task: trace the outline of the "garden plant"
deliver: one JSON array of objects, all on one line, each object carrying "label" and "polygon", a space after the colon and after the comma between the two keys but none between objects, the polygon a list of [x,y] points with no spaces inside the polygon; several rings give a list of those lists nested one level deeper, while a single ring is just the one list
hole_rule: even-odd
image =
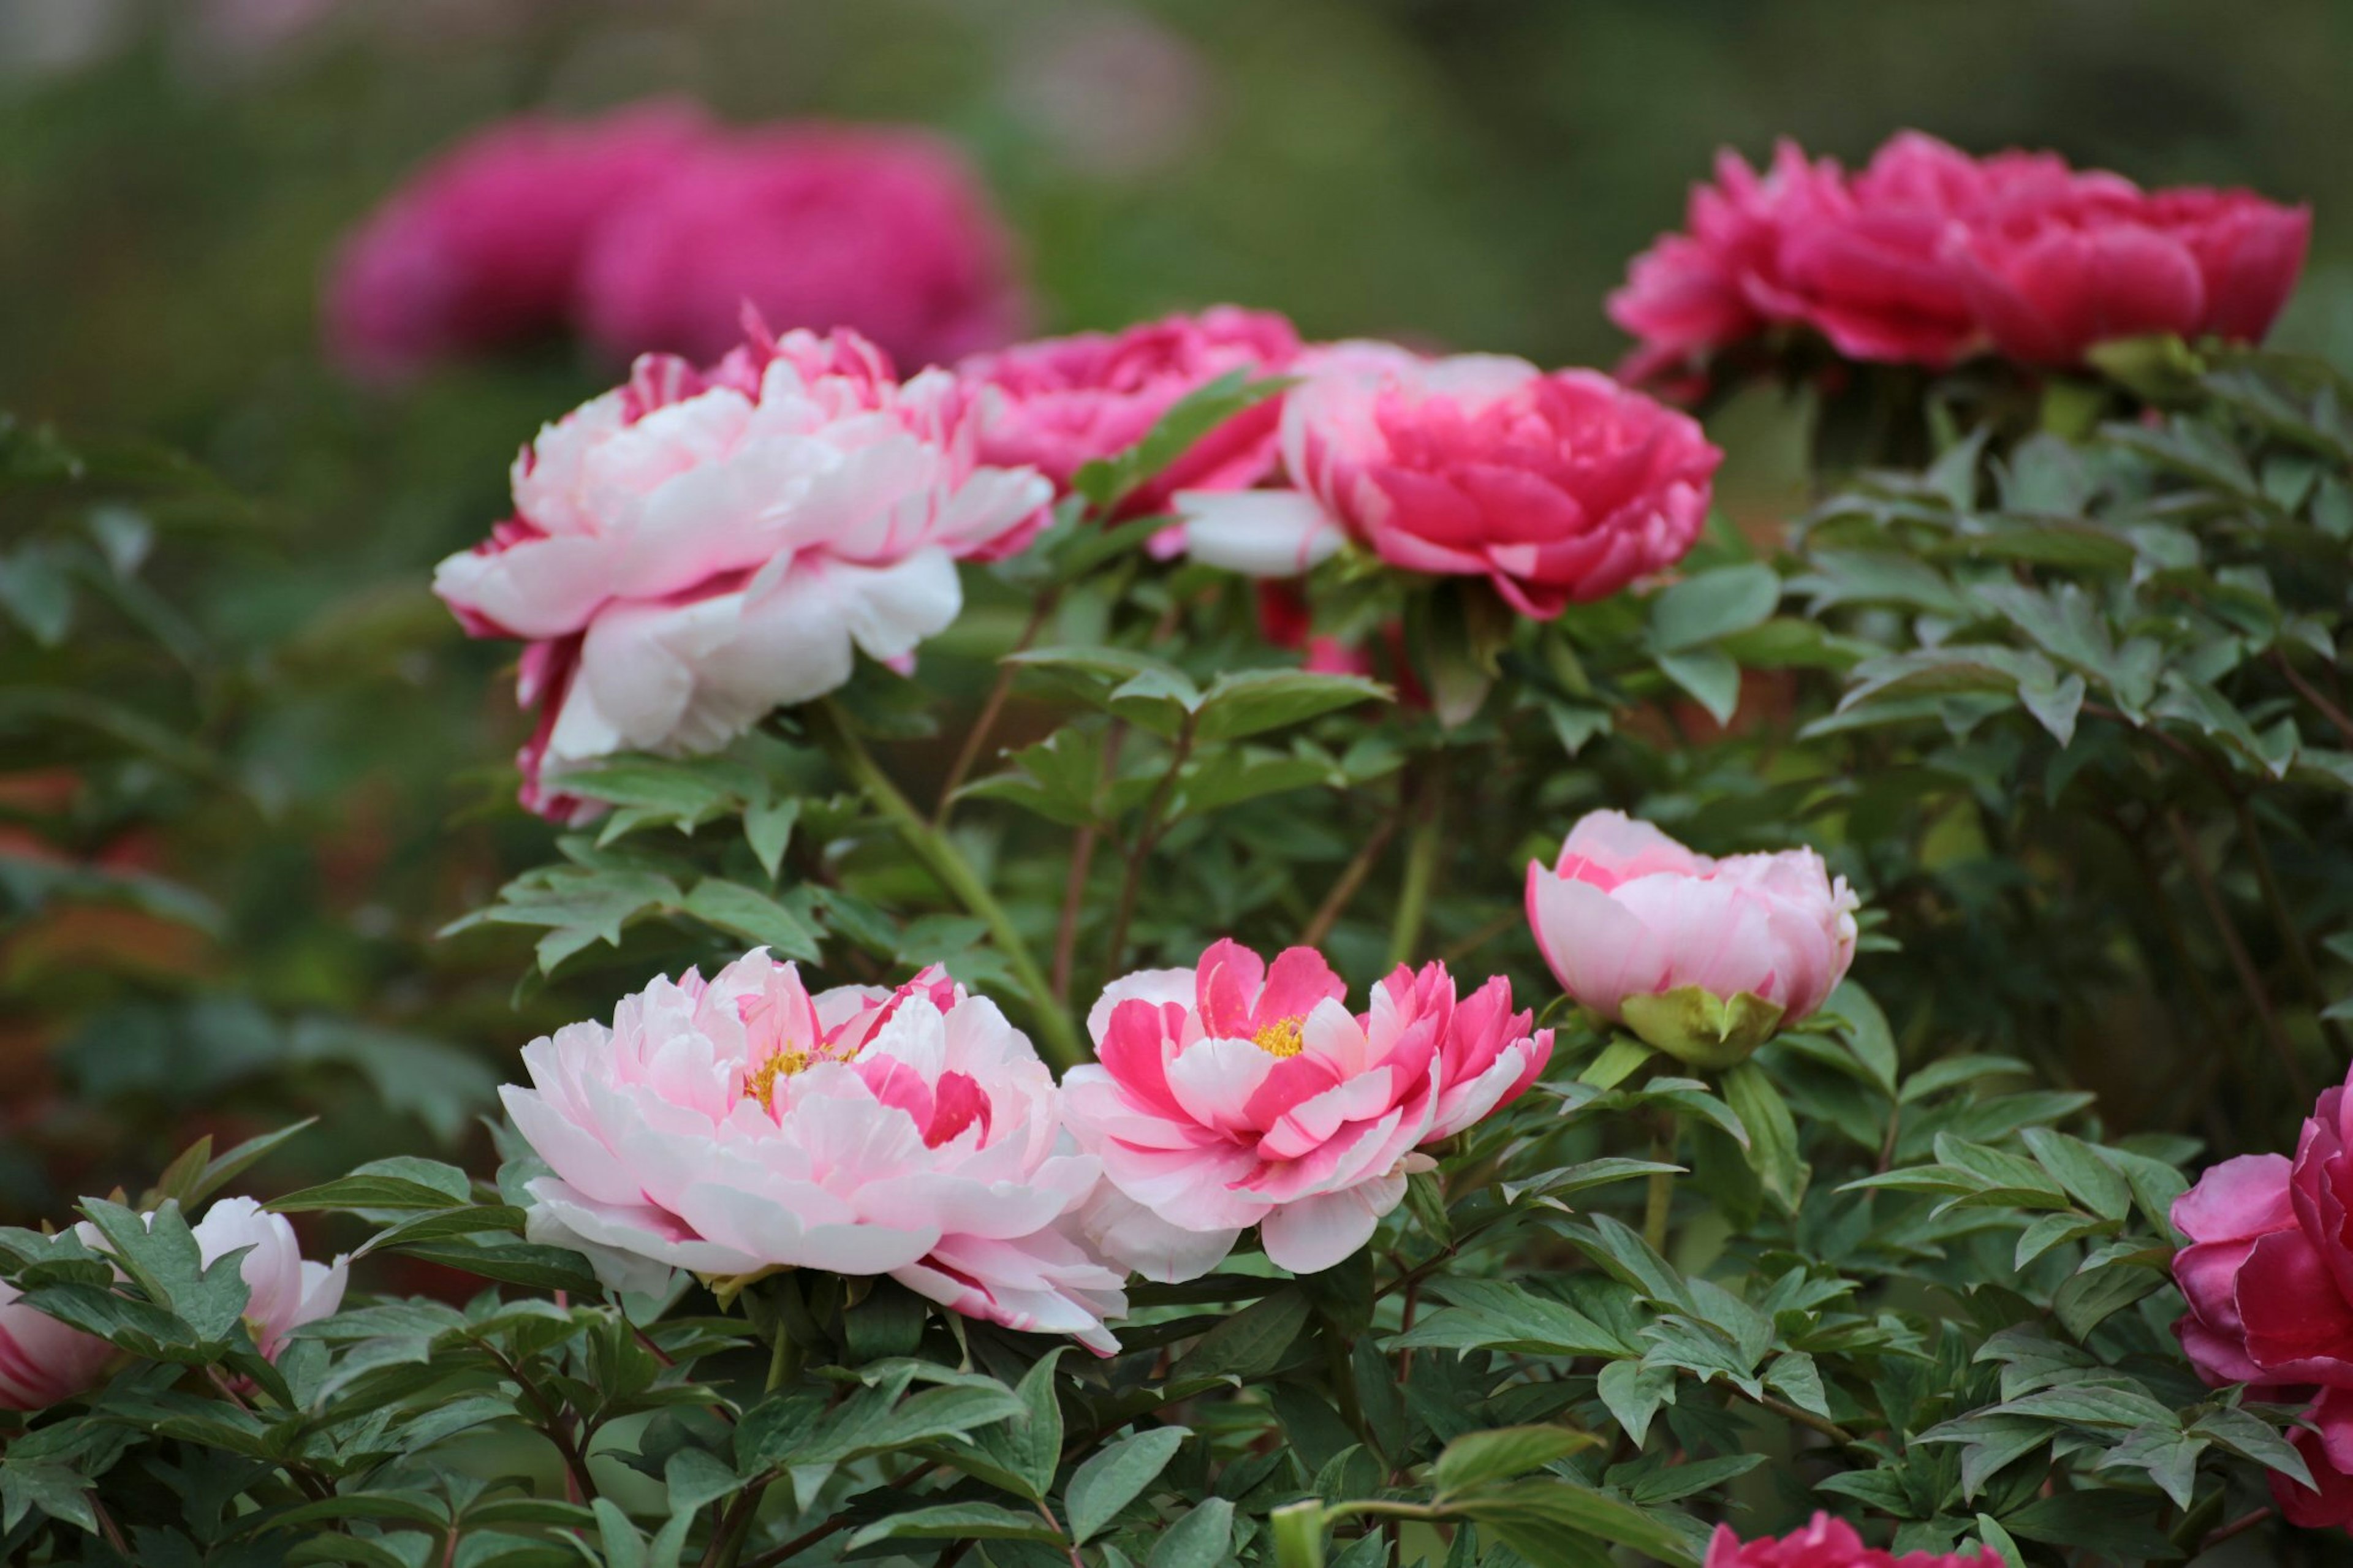
[{"label": "garden plant", "polygon": [[[2353,1498],[2353,381],[2260,344],[2302,268],[2310,215],[2242,192],[2175,188],[1903,134],[1854,171],[1783,145],[1761,170],[1730,153],[1607,306],[1639,345],[1615,374],[1369,341],[1305,342],[1281,315],[1228,305],[1106,333],[1011,342],[990,280],[845,264],[899,341],[742,316],[702,354],[644,353],[613,389],[551,420],[513,463],[511,510],[432,579],[469,634],[510,647],[520,754],[495,784],[533,814],[542,862],[451,916],[447,942],[522,955],[517,997],[601,996],[560,1028],[516,1025],[495,1105],[471,1058],[310,1015],[269,1036],[292,1068],[344,1060],[450,1138],[483,1112],[485,1163],[393,1151],[299,1191],[269,1178],[308,1124],[180,1156],[0,1238],[0,1555],[21,1563],[711,1568],[872,1562],[1037,1568],[1883,1567],[2337,1561]],[[214,916],[118,846],[149,815],[214,810],[206,750],[272,700],[206,650],[142,567],[250,506],[174,458],[16,425],[0,429],[8,635],[90,686],[26,685],[10,742],[87,783],[70,806],[26,805],[0,889],[14,910],[93,898],[164,925]],[[663,174],[710,127],[661,107],[593,127],[525,127],[427,176],[355,240],[334,285],[338,330],[372,375],[498,335],[551,259],[488,247],[423,320],[386,295],[426,231],[565,180],[728,205],[776,175],[743,146]],[[1810,409],[1810,502],[1797,517],[1726,516],[1706,418],[1759,395]],[[602,235],[586,331],[625,348],[735,275],[683,268],[659,212]],[[820,159],[883,158],[914,227],[976,223],[919,148],[825,143]],[[138,1016],[161,1049],[215,1015],[161,996]]]}]

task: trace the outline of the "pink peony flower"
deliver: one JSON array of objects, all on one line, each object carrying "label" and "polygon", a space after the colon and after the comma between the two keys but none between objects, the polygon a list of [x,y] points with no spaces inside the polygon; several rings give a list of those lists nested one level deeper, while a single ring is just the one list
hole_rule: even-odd
[{"label": "pink peony flower", "polygon": [[2173,1206],[2172,1222],[2190,1240],[2174,1259],[2174,1274],[2189,1308],[2175,1331],[2200,1375],[2212,1384],[2304,1385],[2353,1389],[2353,1245],[2348,1245],[2348,1215],[2353,1213],[2353,1159],[2348,1152],[2353,1112],[2345,1086],[2325,1090],[2304,1126],[2295,1160],[2274,1154],[2242,1156],[2213,1166]]},{"label": "pink peony flower", "polygon": [[77,1330],[23,1301],[17,1289],[0,1281],[0,1409],[26,1412],[41,1409],[86,1392],[100,1381],[114,1353],[113,1347],[101,1338]]},{"label": "pink peony flower", "polygon": [[1775,1028],[1804,1019],[1819,1008],[1850,967],[1857,938],[1855,899],[1842,878],[1833,881],[1820,856],[1810,848],[1714,859],[1694,853],[1654,827],[1611,810],[1588,814],[1573,827],[1553,868],[1531,862],[1525,889],[1529,921],[1546,961],[1568,994],[1659,1048],[1697,1066],[1723,1068],[1747,1057]]},{"label": "pink peony flower", "polygon": [[2015,204],[1950,242],[1960,279],[1983,328],[2001,353],[2033,364],[2073,365],[2100,342],[2155,332],[2259,341],[2284,304],[2301,270],[2309,239],[2309,209],[2283,207],[2246,193],[2191,188],[2145,195],[2123,180],[2085,180],[2062,198]]},{"label": "pink peony flower", "polygon": [[1108,1190],[1088,1215],[1089,1232],[1113,1258],[1155,1280],[1192,1279],[1215,1267],[1246,1227],[1259,1226],[1269,1258],[1299,1274],[1331,1268],[1366,1244],[1380,1218],[1401,1202],[1409,1173],[1428,1163],[1415,1150],[1453,1136],[1525,1089],[1550,1058],[1551,1031],[1529,1032],[1530,1014],[1512,1011],[1508,981],[1495,978],[1461,1000],[1443,965],[1398,969],[1376,988],[1367,1015],[1348,1012],[1341,981],[1312,949],[1287,949],[1270,968],[1252,952],[1220,940],[1194,968],[1140,972],[1109,984],[1087,1020],[1101,1059],[1065,1075],[1066,1115],[1082,1145],[1101,1157]]},{"label": "pink peony flower", "polygon": [[1682,558],[1704,525],[1720,454],[1693,420],[1590,371],[1544,372],[1509,356],[1467,355],[1429,360],[1387,345],[1354,345],[1320,363],[1286,397],[1282,424],[1283,459],[1293,490],[1219,494],[1187,491],[1177,497],[1188,552],[1213,564],[1257,575],[1293,575],[1328,557],[1350,536],[1391,565],[1427,574],[1482,576],[1521,614],[1549,619],[1571,604],[1602,597]]},{"label": "pink peony flower", "polygon": [[791,333],[734,353],[707,375],[668,355],[642,358],[630,381],[545,428],[513,468],[514,516],[480,546],[440,563],[434,587],[473,634],[527,639],[518,695],[543,718],[522,756],[525,804],[558,818],[579,812],[556,784],[566,768],[621,750],[702,752],[723,745],[776,707],[818,698],[849,678],[855,647],[883,661],[903,661],[960,613],[955,561],[1018,548],[1050,490],[1037,474],[980,466],[975,458],[976,400],[943,370],[894,383],[886,358],[857,335]]},{"label": "pink peony flower", "polygon": [[984,192],[952,146],[921,131],[803,124],[763,129],[709,142],[661,181],[647,186],[598,229],[583,262],[580,300],[586,333],[615,356],[660,350],[705,360],[726,351],[746,302],[786,328],[854,329],[907,365],[944,364],[1012,337],[1025,310],[1008,263],[1009,245]]},{"label": "pink peony flower", "polygon": [[1762,1538],[1743,1543],[1727,1526],[1719,1525],[1712,1537],[1704,1568],[2003,1568],[2003,1558],[1989,1547],[1972,1553],[1909,1552],[1899,1555],[1865,1546],[1851,1524],[1824,1513],[1817,1513],[1810,1524],[1778,1540]]},{"label": "pink peony flower", "polygon": [[2288,1439],[2305,1461],[2316,1485],[2308,1487],[2274,1470],[2267,1478],[2275,1504],[2288,1522],[2304,1529],[2353,1528],[2353,1390],[2325,1388],[2306,1414],[2309,1424],[2291,1428]]},{"label": "pink peony flower", "polygon": [[504,121],[462,142],[412,177],[345,238],[332,267],[323,304],[330,353],[348,372],[368,380],[394,379],[440,359],[554,331],[568,319],[589,234],[630,194],[669,177],[712,132],[692,109],[661,102],[626,110],[596,121],[569,123],[530,115]]},{"label": "pink peony flower", "polygon": [[1628,281],[1608,300],[1609,317],[1642,345],[1620,370],[1629,380],[1644,380],[1694,363],[1795,316],[1779,272],[1783,234],[1836,208],[1843,195],[1835,163],[1810,162],[1794,142],[1783,140],[1767,170],[1759,174],[1729,148],[1718,152],[1716,184],[1694,185],[1687,208],[1688,232],[1663,236],[1630,265]]},{"label": "pink peony flower", "polygon": [[893,993],[855,986],[809,994],[795,967],[756,950],[704,982],[694,971],[622,1000],[611,1024],[576,1023],[523,1049],[532,1087],[502,1090],[509,1115],[554,1173],[531,1183],[530,1237],[585,1251],[613,1289],[655,1289],[675,1267],[718,1278],[799,1266],[854,1276],[885,1274],[951,1310],[1020,1330],[1071,1334],[1103,1354],[1116,1347],[1103,1322],[1124,1312],[1122,1279],[1075,1238],[1075,1212],[1096,1187],[1100,1162],[1075,1151],[1062,1131],[1060,1093],[1029,1042],[989,1003],[929,969]]},{"label": "pink peony flower", "polygon": [[[997,388],[1002,398],[982,431],[983,459],[1003,466],[1034,466],[1064,491],[1080,467],[1133,447],[1176,402],[1198,388],[1238,370],[1257,377],[1279,374],[1291,364],[1301,346],[1289,321],[1279,314],[1218,305],[1195,317],[1173,316],[1112,334],[1089,333],[1043,340],[968,358],[955,368],[967,381]],[[1267,477],[1276,465],[1280,399],[1262,400],[1214,428],[1120,508],[1122,516],[1143,516],[1165,510],[1176,489],[1244,490]]]},{"label": "pink peony flower", "polygon": [[[348,1259],[340,1254],[331,1265],[305,1260],[290,1222],[246,1196],[219,1199],[189,1228],[204,1267],[242,1249],[239,1269],[249,1293],[242,1316],[259,1353],[274,1363],[292,1331],[337,1310],[347,1285]],[[75,1229],[85,1245],[100,1253],[111,1250],[97,1226],[84,1221]],[[152,1228],[153,1214],[141,1216]]]}]

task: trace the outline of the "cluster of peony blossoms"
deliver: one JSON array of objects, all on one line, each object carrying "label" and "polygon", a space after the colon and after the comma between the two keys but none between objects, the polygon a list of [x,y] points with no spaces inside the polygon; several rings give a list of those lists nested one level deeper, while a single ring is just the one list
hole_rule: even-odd
[{"label": "cluster of peony blossoms", "polygon": [[1028,308],[1012,273],[1010,242],[980,186],[952,146],[923,131],[810,123],[721,129],[691,106],[658,101],[575,122],[526,114],[464,140],[422,169],[360,224],[341,246],[325,284],[324,332],[333,359],[360,380],[395,381],[432,364],[572,327],[615,360],[657,351],[715,359],[731,345],[746,302],[786,327],[853,327],[909,364],[936,363],[1006,342],[1018,331]]},{"label": "cluster of peony blossoms", "polygon": [[1978,159],[1924,133],[1905,132],[1883,145],[1863,169],[1851,174],[1784,141],[1761,173],[1727,150],[1719,155],[1716,182],[1694,188],[1684,232],[1665,236],[1631,263],[1627,282],[1609,301],[1611,319],[1640,341],[1623,372],[1638,381],[1702,369],[1708,357],[1779,329],[1810,329],[1848,359],[1943,368],[1986,348],[2031,365],[2069,368],[2102,342],[2156,332],[2250,342],[2263,338],[2293,289],[2308,246],[2311,214],[2242,192],[2190,187],[2147,192],[2115,173],[2074,170],[2056,154],[2007,152]]},{"label": "cluster of peony blossoms", "polygon": [[1664,1052],[1701,1068],[1725,1068],[1745,1059],[1777,1030],[1810,1017],[1825,1002],[1852,963],[1857,939],[1857,897],[1812,848],[1711,858],[1695,853],[1651,825],[1612,811],[1597,811],[1575,824],[1552,868],[1531,862],[1526,872],[1528,920],[1549,967],[1568,995]]},{"label": "cluster of peony blossoms", "polygon": [[560,787],[565,772],[621,750],[687,754],[719,749],[775,709],[819,699],[849,679],[855,649],[901,668],[961,611],[957,562],[998,560],[1027,546],[1082,467],[1131,447],[1183,397],[1233,374],[1296,379],[1227,418],[1114,510],[1129,516],[1177,508],[1167,546],[1259,578],[1302,572],[1352,542],[1408,575],[1482,577],[1525,615],[1546,617],[1672,565],[1698,536],[1720,455],[1690,418],[1588,371],[1546,373],[1501,355],[1429,359],[1388,344],[1303,345],[1282,317],[1224,307],[1101,335],[1047,340],[897,380],[889,355],[854,332],[771,334],[753,314],[751,338],[706,371],[670,354],[641,356],[628,382],[546,427],[514,465],[512,514],[480,546],[442,562],[434,586],[471,634],[524,640],[518,695],[541,719],[521,758],[525,804],[562,821],[588,810]]},{"label": "cluster of peony blossoms", "polygon": [[2306,1528],[2353,1526],[2353,1077],[2325,1091],[2304,1124],[2294,1159],[2275,1153],[2240,1156],[2213,1166],[2173,1205],[2172,1223],[2189,1242],[2174,1258],[2174,1274],[2188,1307],[2175,1330],[2199,1374],[2215,1387],[2243,1383],[2268,1398],[2311,1400],[2307,1422],[2289,1434],[2316,1483],[2312,1489],[2274,1473],[2269,1481],[2283,1515]]},{"label": "cluster of peony blossoms", "polygon": [[[305,1259],[290,1222],[244,1196],[217,1200],[190,1229],[204,1267],[241,1250],[237,1268],[249,1293],[242,1316],[258,1353],[275,1363],[293,1330],[334,1312],[341,1304],[347,1279],[347,1259],[339,1256],[331,1265]],[[0,1282],[0,1409],[31,1411],[59,1403],[97,1385],[118,1357],[107,1341],[74,1329],[41,1311],[9,1286]],[[109,1249],[97,1228],[84,1221],[75,1232],[85,1246],[103,1256]]]},{"label": "cluster of peony blossoms", "polygon": [[1550,1057],[1550,1032],[1530,1032],[1500,978],[1461,999],[1441,964],[1391,974],[1357,1016],[1319,954],[1294,949],[1268,965],[1222,941],[1193,970],[1145,972],[1112,984],[1090,1018],[1103,1058],[1055,1082],[1048,1067],[997,1007],[930,968],[893,991],[852,985],[810,994],[795,967],[757,950],[712,976],[658,980],[617,1006],[611,1026],[578,1023],[524,1048],[530,1085],[503,1091],[511,1119],[551,1172],[530,1182],[529,1235],[586,1254],[612,1289],[651,1289],[682,1268],[722,1286],[785,1268],[892,1278],[943,1307],[1021,1331],[1068,1334],[1109,1354],[1128,1274],[1169,1280],[1208,1272],[1256,1225],[1271,1261],[1300,1273],[1328,1268],[1363,1246],[1434,1146],[1525,1090]]}]

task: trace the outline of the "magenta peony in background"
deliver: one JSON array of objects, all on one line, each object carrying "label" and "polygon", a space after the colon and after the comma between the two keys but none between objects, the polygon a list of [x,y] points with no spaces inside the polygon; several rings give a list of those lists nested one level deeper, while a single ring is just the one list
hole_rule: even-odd
[{"label": "magenta peony in background", "polygon": [[[1183,396],[1237,370],[1256,377],[1282,374],[1300,352],[1299,339],[1282,315],[1226,305],[1106,333],[1091,332],[1041,340],[968,358],[955,367],[966,381],[997,388],[1001,395],[982,430],[983,460],[1005,466],[1034,466],[1065,492],[1080,467],[1134,447]],[[1121,516],[1142,516],[1163,510],[1177,489],[1245,489],[1269,476],[1276,463],[1281,400],[1266,398],[1215,427],[1122,505]]]},{"label": "magenta peony in background", "polygon": [[712,976],[659,980],[618,1004],[612,1025],[575,1023],[523,1048],[532,1086],[501,1091],[510,1117],[553,1173],[531,1183],[531,1237],[583,1250],[615,1289],[654,1289],[678,1267],[715,1278],[802,1266],[855,1277],[883,1274],[951,1310],[1020,1330],[1070,1334],[1102,1353],[1116,1347],[1103,1322],[1124,1314],[1122,1278],[1075,1239],[1073,1214],[1097,1186],[1098,1161],[1076,1151],[1062,1131],[1060,1091],[1029,1042],[996,1007],[931,968],[894,991],[852,986],[809,994],[795,967],[756,950]]},{"label": "magenta peony in background", "polygon": [[1609,299],[1610,318],[1640,341],[1623,370],[1640,380],[1683,371],[1778,326],[1810,328],[1849,359],[1942,367],[1986,347],[2031,363],[2070,367],[2100,342],[2157,331],[2253,342],[2266,333],[2302,270],[2311,215],[2242,192],[2188,187],[2148,194],[2116,174],[2073,170],[2057,154],[2007,152],[1978,159],[1916,131],[1892,137],[1854,176],[1784,142],[1762,175],[1729,152],[1720,154],[1716,184],[1694,187],[1683,233],[1665,236],[1630,264],[1627,283]]},{"label": "magenta peony in background", "polygon": [[344,240],[332,265],[323,308],[329,352],[348,373],[370,381],[400,377],[439,361],[557,330],[571,318],[589,235],[627,197],[670,177],[714,132],[696,110],[679,104],[655,102],[578,123],[523,115],[479,132],[425,166]]},{"label": "magenta peony in background", "polygon": [[1010,269],[1010,243],[977,180],[951,144],[923,131],[821,125],[762,127],[709,142],[600,226],[582,261],[580,317],[587,336],[617,358],[651,350],[713,359],[737,340],[737,320],[747,302],[782,328],[854,328],[907,366],[939,364],[1009,340],[1027,311]]},{"label": "magenta peony in background", "polygon": [[1051,487],[1034,472],[983,467],[976,459],[976,399],[944,370],[894,382],[887,358],[855,333],[759,335],[707,374],[669,355],[643,358],[629,381],[544,429],[512,470],[514,514],[480,546],[441,562],[434,588],[474,635],[526,639],[519,697],[543,717],[521,757],[526,805],[554,817],[575,816],[582,808],[559,789],[564,769],[620,750],[700,752],[722,746],[776,707],[823,696],[850,677],[854,647],[881,660],[903,661],[961,611],[955,560],[1015,549],[1038,520]]},{"label": "magenta peony in background", "polygon": [[[1654,826],[1613,811],[1598,811],[1576,823],[1552,868],[1531,862],[1525,881],[1528,919],[1547,963],[1571,997],[1664,1049],[1684,1055],[1690,1042],[1660,1035],[1644,1000],[1692,989],[1718,1003],[1753,996],[1767,1014],[1755,1024],[1765,1032],[1800,1021],[1819,1008],[1846,973],[1855,952],[1857,901],[1842,877],[1833,880],[1819,854],[1809,848],[1715,858],[1694,853]],[[1737,1040],[1725,1040],[1729,1054],[1746,1056]]]},{"label": "magenta peony in background", "polygon": [[1398,969],[1374,989],[1368,1013],[1355,1016],[1345,1005],[1345,984],[1313,949],[1286,949],[1271,964],[1229,940],[1208,948],[1196,968],[1137,972],[1108,985],[1087,1019],[1100,1060],[1065,1074],[1066,1115],[1082,1145],[1102,1158],[1108,1193],[1090,1215],[1089,1229],[1111,1256],[1150,1279],[1180,1280],[1208,1272],[1254,1224],[1273,1263],[1300,1274],[1329,1268],[1366,1245],[1380,1219],[1402,1200],[1417,1148],[1453,1136],[1525,1089],[1550,1058],[1551,1031],[1529,1032],[1530,1013],[1512,1011],[1508,981],[1494,978],[1462,999],[1442,965]]},{"label": "magenta peony in background", "polygon": [[1728,1526],[1719,1525],[1712,1536],[1704,1568],[2006,1568],[2000,1555],[1989,1548],[1968,1553],[1905,1552],[1900,1555],[1865,1545],[1851,1525],[1825,1513],[1818,1513],[1809,1525],[1784,1537],[1742,1542]]},{"label": "magenta peony in background", "polygon": [[1346,343],[1314,352],[1298,363],[1305,381],[1284,397],[1281,449],[1291,490],[1220,493],[1188,490],[1177,497],[1189,553],[1210,563],[1257,575],[1290,575],[1317,563],[1351,538],[1391,565],[1423,574],[1482,576],[1522,615],[1550,619],[1571,604],[1602,597],[1682,558],[1704,526],[1720,454],[1693,420],[1591,371],[1543,372],[1515,357],[1482,354],[1428,359],[1388,344]]}]

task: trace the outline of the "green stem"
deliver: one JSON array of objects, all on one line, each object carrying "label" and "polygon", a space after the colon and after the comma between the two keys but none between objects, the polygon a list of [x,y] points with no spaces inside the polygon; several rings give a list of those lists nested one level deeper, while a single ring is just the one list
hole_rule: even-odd
[{"label": "green stem", "polygon": [[1419,946],[1430,893],[1442,851],[1446,779],[1443,758],[1433,759],[1423,771],[1417,818],[1409,841],[1405,870],[1392,927],[1388,963],[1389,968],[1411,963]]},{"label": "green stem", "polygon": [[829,700],[809,705],[804,711],[808,731],[894,827],[908,848],[970,913],[982,921],[1029,999],[1041,1055],[1055,1067],[1065,1068],[1088,1059],[1067,1014],[1055,1003],[1050,987],[1008,916],[951,842],[930,825],[889,778]]},{"label": "green stem", "polygon": [[[1660,1171],[1648,1175],[1643,1232],[1645,1242],[1663,1258],[1668,1243],[1673,1184],[1673,1173]],[[1674,1154],[1675,1127],[1672,1113],[1662,1113],[1661,1123],[1653,1129],[1649,1158],[1656,1163],[1672,1163]]]}]

